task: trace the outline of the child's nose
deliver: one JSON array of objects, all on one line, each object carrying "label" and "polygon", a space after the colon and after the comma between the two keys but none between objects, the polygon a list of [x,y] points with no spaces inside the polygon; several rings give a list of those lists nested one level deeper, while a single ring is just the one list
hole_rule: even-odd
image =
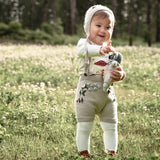
[{"label": "child's nose", "polygon": [[101,28],[101,32],[104,33],[106,32],[105,28]]}]

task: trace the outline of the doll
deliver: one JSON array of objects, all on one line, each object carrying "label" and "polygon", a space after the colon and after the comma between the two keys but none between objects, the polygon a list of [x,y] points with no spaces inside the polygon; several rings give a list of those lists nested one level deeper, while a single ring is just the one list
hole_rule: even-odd
[{"label": "doll", "polygon": [[120,66],[120,64],[122,61],[123,57],[121,53],[117,52],[109,52],[111,53],[107,54],[106,55],[101,57],[101,59],[100,59],[96,62],[93,64],[98,65],[103,67],[100,69],[104,70],[103,77],[104,81],[103,86],[103,90],[104,92],[108,92],[108,89],[112,82],[112,78],[110,78],[111,72],[111,70],[115,69],[116,67]]}]

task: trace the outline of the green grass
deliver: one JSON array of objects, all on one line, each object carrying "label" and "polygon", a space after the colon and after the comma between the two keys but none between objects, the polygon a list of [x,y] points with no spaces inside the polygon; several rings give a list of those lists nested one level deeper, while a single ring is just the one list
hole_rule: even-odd
[{"label": "green grass", "polygon": [[[74,108],[74,100],[75,92],[78,81],[78,70],[76,52],[76,47],[74,46],[20,45],[10,45],[0,45],[0,159],[5,160],[17,160],[21,159],[32,160],[73,160],[82,159],[78,157],[75,139],[76,131],[76,122]],[[116,47],[116,50],[122,53],[124,58],[123,67],[127,74],[126,78],[123,82],[113,83],[119,104],[118,108],[119,124],[119,143],[117,155],[113,158],[107,157],[104,153],[104,149],[102,137],[102,130],[100,127],[98,118],[96,117],[93,131],[91,137],[91,153],[95,160],[119,159],[130,160],[142,160],[159,159],[160,155],[160,115],[159,111],[160,103],[160,61],[160,48],[153,48],[138,46],[134,47],[123,46],[125,47]]]}]

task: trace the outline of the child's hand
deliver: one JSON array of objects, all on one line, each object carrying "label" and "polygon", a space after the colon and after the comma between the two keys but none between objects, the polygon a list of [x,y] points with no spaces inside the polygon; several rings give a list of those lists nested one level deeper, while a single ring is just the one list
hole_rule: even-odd
[{"label": "child's hand", "polygon": [[104,54],[111,52],[115,52],[114,46],[113,48],[111,45],[112,42],[110,40],[107,45],[102,45],[102,47],[100,49],[100,54],[104,56],[106,55]]},{"label": "child's hand", "polygon": [[112,82],[116,81],[120,81],[124,79],[125,77],[125,73],[122,68],[123,67],[118,66],[120,67],[118,67],[115,69],[111,71],[111,74]]}]

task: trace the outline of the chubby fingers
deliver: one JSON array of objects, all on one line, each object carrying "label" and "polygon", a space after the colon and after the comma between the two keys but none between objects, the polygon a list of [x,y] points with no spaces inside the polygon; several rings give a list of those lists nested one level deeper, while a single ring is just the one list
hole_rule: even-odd
[{"label": "chubby fingers", "polygon": [[115,48],[111,46],[109,48],[109,52],[115,52]]},{"label": "chubby fingers", "polygon": [[105,49],[106,53],[112,52],[116,52],[115,51],[114,47],[110,46],[106,46]]},{"label": "chubby fingers", "polygon": [[106,55],[104,54],[111,52],[115,52],[115,51],[114,47],[110,46],[111,47],[106,46],[104,47],[102,46],[100,50],[100,54],[102,55]]},{"label": "chubby fingers", "polygon": [[111,73],[111,77],[113,80],[114,81],[118,81],[122,80],[123,75],[123,71],[121,70],[122,71],[118,70],[112,70]]},{"label": "chubby fingers", "polygon": [[117,69],[115,70],[122,71],[122,67],[119,66],[115,68]]},{"label": "chubby fingers", "polygon": [[110,40],[107,45],[106,47],[108,47],[108,51],[111,52],[115,52],[114,46],[113,48],[111,45],[112,41]]},{"label": "chubby fingers", "polygon": [[105,51],[103,45],[100,49],[100,54],[104,56],[105,56]]},{"label": "chubby fingers", "polygon": [[107,45],[108,47],[111,46],[112,41],[110,40]]}]

